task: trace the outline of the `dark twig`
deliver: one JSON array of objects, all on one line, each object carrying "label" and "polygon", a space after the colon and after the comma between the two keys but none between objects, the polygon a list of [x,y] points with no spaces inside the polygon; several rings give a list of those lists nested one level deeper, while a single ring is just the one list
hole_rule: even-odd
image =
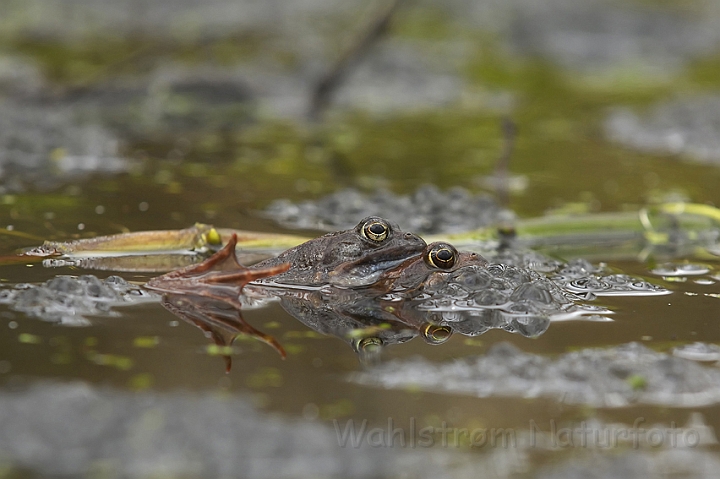
[{"label": "dark twig", "polygon": [[[508,211],[509,207],[510,173],[510,162],[514,147],[517,131],[517,126],[509,117],[503,119],[501,127],[503,135],[503,145],[502,150],[497,162],[494,174],[496,185],[496,194],[500,206]],[[516,231],[513,224],[509,222],[502,221],[498,228],[498,232],[500,241],[499,250],[511,247],[513,241],[516,236]]]},{"label": "dark twig", "polygon": [[517,126],[511,119],[506,117],[502,120],[503,148],[497,162],[494,174],[497,184],[496,194],[500,205],[505,208],[509,208],[509,182],[510,184],[509,170],[510,162],[514,147],[517,131]]},{"label": "dark twig", "polygon": [[344,79],[351,68],[355,64],[366,55],[373,44],[386,33],[392,17],[403,0],[381,1],[382,4],[364,27],[359,30],[359,34],[331,68],[317,83],[313,89],[310,105],[309,115],[311,119],[317,119],[325,110],[329,104],[332,96]]}]

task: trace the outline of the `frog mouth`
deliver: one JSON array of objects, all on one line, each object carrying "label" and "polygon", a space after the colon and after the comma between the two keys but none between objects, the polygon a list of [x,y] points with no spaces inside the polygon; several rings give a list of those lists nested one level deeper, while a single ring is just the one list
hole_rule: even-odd
[{"label": "frog mouth", "polygon": [[387,271],[396,267],[410,259],[418,257],[421,253],[422,249],[406,247],[397,247],[369,254],[361,259],[347,263],[337,268],[329,274],[329,283],[335,286],[348,288],[368,286],[374,283]]}]

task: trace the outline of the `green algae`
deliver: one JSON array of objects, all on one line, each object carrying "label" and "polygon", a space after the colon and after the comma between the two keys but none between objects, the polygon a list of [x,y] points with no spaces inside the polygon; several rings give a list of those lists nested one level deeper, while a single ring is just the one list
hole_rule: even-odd
[{"label": "green algae", "polygon": [[86,354],[86,358],[91,362],[101,366],[108,366],[123,371],[127,371],[133,368],[134,364],[134,360],[129,357],[121,355],[99,353],[95,351],[88,351]]},{"label": "green algae", "polygon": [[77,40],[62,41],[52,38],[45,39],[20,33],[0,37],[0,48],[29,57],[37,62],[48,79],[59,84],[74,86],[87,86],[118,76],[134,76],[150,72],[160,62],[180,62],[190,65],[209,61],[218,65],[233,65],[252,57],[258,53],[261,40],[268,35],[254,32],[239,32],[220,37],[207,39],[196,39],[191,36],[167,38],[137,35],[88,34]]},{"label": "green algae", "polygon": [[636,391],[640,390],[644,390],[647,386],[647,379],[641,375],[636,374],[628,377],[626,381],[631,388]]},{"label": "green algae", "polygon": [[32,334],[28,333],[22,333],[18,335],[18,342],[25,344],[33,344],[35,345],[43,343],[43,338],[37,335]]},{"label": "green algae", "polygon": [[251,375],[247,377],[246,382],[247,386],[251,388],[265,388],[269,387],[276,388],[282,386],[283,382],[283,376],[281,371],[276,368],[270,367],[261,367]]},{"label": "green algae", "polygon": [[154,385],[155,379],[153,375],[149,373],[141,373],[132,376],[128,382],[128,386],[131,390],[136,391],[148,390]]},{"label": "green algae", "polygon": [[160,342],[160,336],[143,336],[139,337],[133,339],[133,346],[137,348],[155,348]]}]

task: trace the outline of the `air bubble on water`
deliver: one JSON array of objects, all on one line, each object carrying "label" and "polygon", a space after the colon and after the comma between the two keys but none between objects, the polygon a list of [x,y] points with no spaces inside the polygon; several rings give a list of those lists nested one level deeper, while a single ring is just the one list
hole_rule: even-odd
[{"label": "air bubble on water", "polygon": [[464,319],[464,315],[461,312],[457,311],[444,311],[446,312],[442,312],[442,316],[443,320],[450,322],[458,322]]},{"label": "air bubble on water", "polygon": [[555,317],[551,318],[553,322],[560,321],[589,321],[595,323],[611,323],[615,320],[608,316],[604,316],[601,314],[582,314],[584,315],[572,316],[565,316],[567,317],[560,316],[556,318]]},{"label": "air bubble on water", "polygon": [[669,263],[665,263],[651,270],[651,273],[665,277],[674,276],[689,276],[706,274],[710,272],[710,268],[704,265],[687,263],[683,264]]},{"label": "air bubble on water", "polygon": [[686,359],[703,362],[711,362],[720,361],[720,346],[713,344],[698,342],[677,347],[672,350],[673,355],[679,357]]},{"label": "air bubble on water", "polygon": [[401,294],[392,293],[388,293],[379,297],[378,299],[382,301],[393,302],[398,302],[403,300],[405,297]]}]

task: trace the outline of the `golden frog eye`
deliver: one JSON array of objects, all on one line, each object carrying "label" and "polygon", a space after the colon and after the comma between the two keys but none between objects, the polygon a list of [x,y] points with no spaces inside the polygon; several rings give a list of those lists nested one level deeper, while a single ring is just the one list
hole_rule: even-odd
[{"label": "golden frog eye", "polygon": [[439,326],[432,324],[426,324],[421,331],[423,338],[430,344],[435,344],[433,345],[441,344],[445,342],[449,339],[453,332],[451,328],[447,326]]},{"label": "golden frog eye", "polygon": [[456,249],[451,245],[447,243],[435,243],[430,245],[424,259],[429,266],[440,269],[449,269],[453,267],[457,259],[458,253]]},{"label": "golden frog eye", "polygon": [[362,232],[363,236],[368,239],[375,242],[382,242],[388,237],[389,233],[389,228],[387,224],[381,221],[377,220],[370,220],[363,225]]},{"label": "golden frog eye", "polygon": [[381,339],[376,337],[368,337],[360,339],[357,343],[357,351],[364,352],[376,350],[382,347],[383,343]]}]

